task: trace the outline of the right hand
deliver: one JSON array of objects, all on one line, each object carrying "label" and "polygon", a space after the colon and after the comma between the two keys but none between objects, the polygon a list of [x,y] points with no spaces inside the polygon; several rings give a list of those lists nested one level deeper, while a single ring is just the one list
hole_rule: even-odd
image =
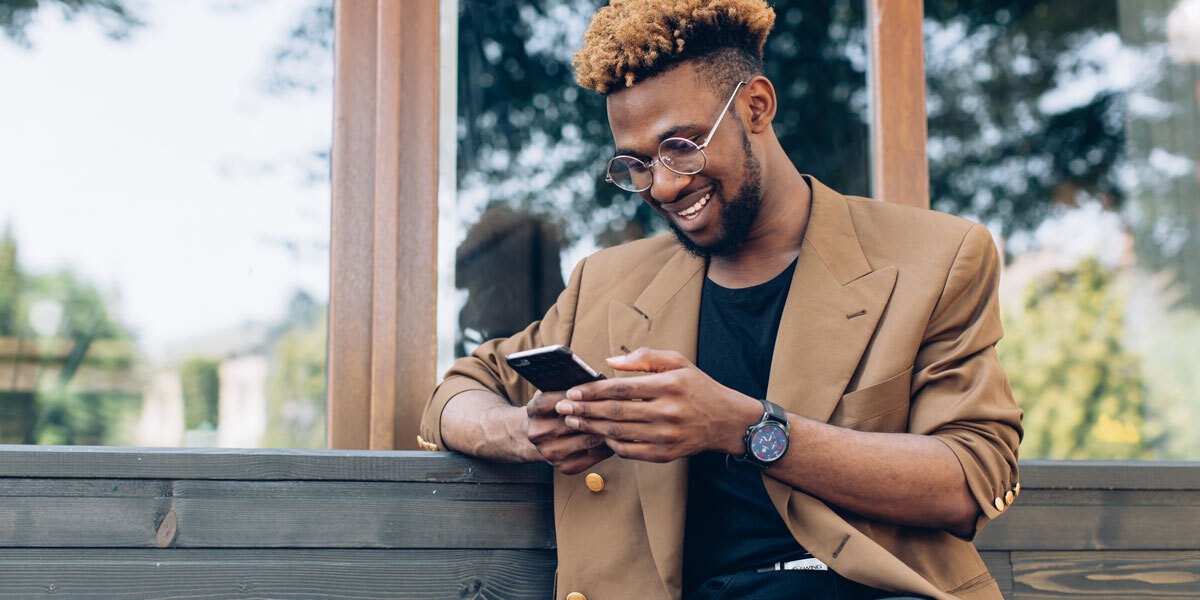
[{"label": "right hand", "polygon": [[544,460],[565,474],[570,475],[581,472],[612,455],[613,451],[606,445],[602,436],[576,431],[566,426],[563,416],[557,413],[555,409],[556,404],[565,399],[565,392],[545,392],[538,391],[525,407],[529,421],[528,438]]}]

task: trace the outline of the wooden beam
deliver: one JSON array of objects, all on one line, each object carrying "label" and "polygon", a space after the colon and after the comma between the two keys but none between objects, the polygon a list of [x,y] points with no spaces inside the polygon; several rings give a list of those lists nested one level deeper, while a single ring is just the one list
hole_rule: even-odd
[{"label": "wooden beam", "polygon": [[398,2],[387,0],[349,0],[337,3],[335,61],[334,219],[329,344],[329,447],[347,449],[415,449],[420,412],[435,383],[436,353],[436,256],[438,137],[438,1]]},{"label": "wooden beam", "polygon": [[332,159],[331,269],[327,366],[327,444],[330,448],[363,449],[368,447],[371,383],[371,352],[375,162],[375,96],[377,3],[373,0],[344,0],[335,4],[335,30],[334,117]]},{"label": "wooden beam", "polygon": [[877,199],[925,208],[929,208],[929,174],[926,151],[927,125],[925,101],[925,83],[922,30],[923,4],[922,0],[867,0],[871,56],[869,79],[871,99],[872,194]]}]

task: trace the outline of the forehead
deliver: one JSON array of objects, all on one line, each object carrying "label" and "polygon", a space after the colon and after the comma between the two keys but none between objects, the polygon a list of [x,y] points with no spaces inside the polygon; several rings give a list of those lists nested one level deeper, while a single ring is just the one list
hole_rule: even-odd
[{"label": "forehead", "polygon": [[690,65],[684,64],[663,74],[638,82],[634,86],[609,94],[606,99],[609,122],[617,148],[635,150],[648,155],[668,132],[672,135],[685,133],[677,130],[681,127],[709,128],[716,117],[712,90],[698,82],[694,69]]}]

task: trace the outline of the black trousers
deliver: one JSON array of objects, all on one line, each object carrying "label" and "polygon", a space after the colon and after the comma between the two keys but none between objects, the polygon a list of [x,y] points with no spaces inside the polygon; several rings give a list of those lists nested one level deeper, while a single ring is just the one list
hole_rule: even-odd
[{"label": "black trousers", "polygon": [[686,600],[920,600],[918,598],[871,588],[844,578],[833,571],[784,570],[763,572],[747,571],[714,577],[701,584],[696,590],[684,596]]}]

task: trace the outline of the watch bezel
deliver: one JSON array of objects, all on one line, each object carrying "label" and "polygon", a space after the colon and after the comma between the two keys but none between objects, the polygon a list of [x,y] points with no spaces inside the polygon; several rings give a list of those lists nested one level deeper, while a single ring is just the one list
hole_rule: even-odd
[{"label": "watch bezel", "polygon": [[[787,419],[787,413],[779,406],[764,399],[760,399],[764,408],[762,419],[748,427],[744,437],[744,448],[745,454],[738,461],[749,463],[764,469],[773,465],[785,455],[790,446],[789,427]],[[755,435],[768,427],[773,427],[783,432],[784,447],[777,457],[770,459],[759,458],[753,450],[753,443]]]}]

